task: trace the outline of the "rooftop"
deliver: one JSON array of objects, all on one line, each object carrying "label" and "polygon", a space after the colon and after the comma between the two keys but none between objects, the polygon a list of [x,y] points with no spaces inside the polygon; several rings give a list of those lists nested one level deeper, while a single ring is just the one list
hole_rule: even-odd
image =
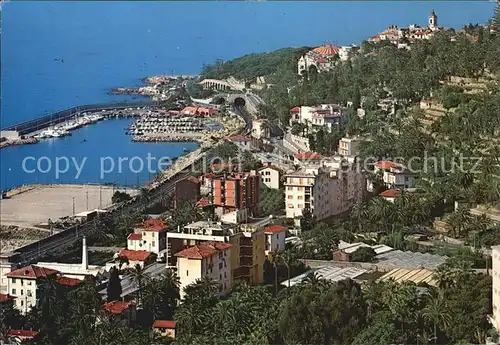
[{"label": "rooftop", "polygon": [[395,250],[388,252],[375,256],[378,263],[393,266],[400,268],[404,268],[413,269],[421,268],[434,269],[445,262],[448,256],[442,256],[425,253]]},{"label": "rooftop", "polygon": [[269,225],[264,228],[265,232],[268,233],[278,233],[283,232],[288,230],[288,228],[284,226],[275,224],[273,225]]},{"label": "rooftop", "polygon": [[152,253],[148,251],[140,250],[130,250],[124,249],[120,251],[119,256],[121,257],[125,257],[130,261],[145,261]]},{"label": "rooftop", "polygon": [[313,50],[315,53],[323,55],[333,55],[338,54],[338,53],[340,50],[340,48],[336,46],[329,44],[327,45],[321,46],[314,49]]},{"label": "rooftop", "polygon": [[16,278],[34,278],[36,279],[41,278],[45,278],[52,275],[59,273],[59,271],[33,265],[30,265],[10,272],[5,276]]},{"label": "rooftop", "polygon": [[133,306],[135,306],[135,301],[123,302],[125,301],[113,301],[111,302],[105,303],[102,307],[102,309],[110,313],[118,315],[122,313],[126,310]]},{"label": "rooftop", "polygon": [[176,326],[176,321],[170,320],[155,320],[153,324],[153,328],[163,328],[174,329]]},{"label": "rooftop", "polygon": [[228,140],[233,141],[250,141],[250,138],[246,136],[242,135],[232,135],[228,137]]},{"label": "rooftop", "polygon": [[[311,270],[300,275],[290,279],[290,286],[301,283],[307,276],[311,272],[313,272],[323,279],[333,282],[335,282],[347,279],[354,279],[367,271],[368,270],[352,267],[345,267],[345,268],[329,265],[330,266],[319,267],[321,268]],[[280,284],[288,286],[288,280]]]},{"label": "rooftop", "polygon": [[386,281],[391,279],[399,283],[409,281],[416,283],[416,284],[425,282],[426,283],[434,286],[436,285],[436,281],[433,276],[433,272],[429,270],[425,269],[408,269],[398,268],[388,272],[378,279],[378,281]]},{"label": "rooftop", "polygon": [[132,240],[141,240],[142,238],[142,234],[136,233],[131,233],[127,238],[127,239]]},{"label": "rooftop", "polygon": [[398,189],[389,189],[379,194],[379,196],[386,198],[395,198],[401,195],[401,191]]},{"label": "rooftop", "polygon": [[394,169],[401,169],[403,166],[397,163],[390,161],[378,161],[376,164],[377,167],[383,169],[387,170]]},{"label": "rooftop", "polygon": [[190,259],[201,259],[209,257],[215,255],[219,251],[227,249],[232,247],[232,245],[228,243],[220,242],[209,242],[187,248],[177,253],[175,256]]},{"label": "rooftop", "polygon": [[388,252],[393,250],[393,248],[386,245],[374,245],[372,246],[362,242],[354,243],[350,243],[340,240],[339,244],[338,245],[338,249],[344,252],[349,254],[354,252],[358,249],[362,247],[368,247],[372,248],[375,252],[376,254],[380,254]]},{"label": "rooftop", "polygon": [[136,228],[145,231],[162,232],[166,230],[167,228],[164,221],[160,219],[148,219],[144,221],[143,222],[136,225]]},{"label": "rooftop", "polygon": [[39,334],[39,332],[31,330],[21,330],[9,329],[7,333],[7,335],[13,337],[32,338]]},{"label": "rooftop", "polygon": [[16,297],[8,295],[9,294],[0,294],[0,303],[1,303],[14,300]]},{"label": "rooftop", "polygon": [[74,287],[83,282],[83,281],[78,279],[67,277],[60,276],[56,278],[56,282],[62,285]]},{"label": "rooftop", "polygon": [[320,160],[321,158],[321,157],[318,153],[314,152],[304,152],[300,153],[296,153],[293,157],[299,160]]}]

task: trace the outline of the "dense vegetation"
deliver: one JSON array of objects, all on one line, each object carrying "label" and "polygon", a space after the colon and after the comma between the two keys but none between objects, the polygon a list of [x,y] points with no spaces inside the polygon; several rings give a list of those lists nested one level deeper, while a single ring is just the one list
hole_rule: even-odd
[{"label": "dense vegetation", "polygon": [[228,61],[217,60],[215,64],[203,66],[201,73],[201,79],[223,79],[232,76],[239,79],[247,81],[254,81],[257,77],[270,75],[275,72],[278,68],[283,67],[290,69],[295,68],[297,59],[303,54],[311,49],[305,46],[300,48],[284,48],[273,52],[253,54],[250,54]]}]

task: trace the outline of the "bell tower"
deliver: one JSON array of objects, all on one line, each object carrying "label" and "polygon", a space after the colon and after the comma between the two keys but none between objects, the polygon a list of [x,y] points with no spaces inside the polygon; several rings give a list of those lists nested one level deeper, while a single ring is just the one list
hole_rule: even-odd
[{"label": "bell tower", "polygon": [[434,29],[438,27],[438,23],[437,22],[438,18],[434,10],[433,9],[429,15],[428,21],[428,25],[430,29]]}]

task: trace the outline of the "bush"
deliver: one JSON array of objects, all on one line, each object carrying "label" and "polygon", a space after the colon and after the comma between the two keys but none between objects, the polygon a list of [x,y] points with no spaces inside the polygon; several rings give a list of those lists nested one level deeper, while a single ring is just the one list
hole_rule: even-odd
[{"label": "bush", "polygon": [[349,261],[358,262],[372,262],[375,256],[376,256],[376,252],[370,247],[359,247],[351,256],[351,260]]}]

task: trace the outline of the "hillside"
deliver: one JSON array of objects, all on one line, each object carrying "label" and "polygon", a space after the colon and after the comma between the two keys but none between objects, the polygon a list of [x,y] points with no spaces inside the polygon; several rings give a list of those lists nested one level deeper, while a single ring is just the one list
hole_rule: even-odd
[{"label": "hillside", "polygon": [[219,60],[214,64],[206,65],[202,68],[201,75],[201,79],[224,79],[231,76],[248,81],[252,81],[257,77],[271,74],[277,71],[280,67],[289,68],[294,68],[299,57],[312,48],[306,47],[301,47],[299,48],[285,48],[266,53],[248,54],[232,60],[226,61]]}]

